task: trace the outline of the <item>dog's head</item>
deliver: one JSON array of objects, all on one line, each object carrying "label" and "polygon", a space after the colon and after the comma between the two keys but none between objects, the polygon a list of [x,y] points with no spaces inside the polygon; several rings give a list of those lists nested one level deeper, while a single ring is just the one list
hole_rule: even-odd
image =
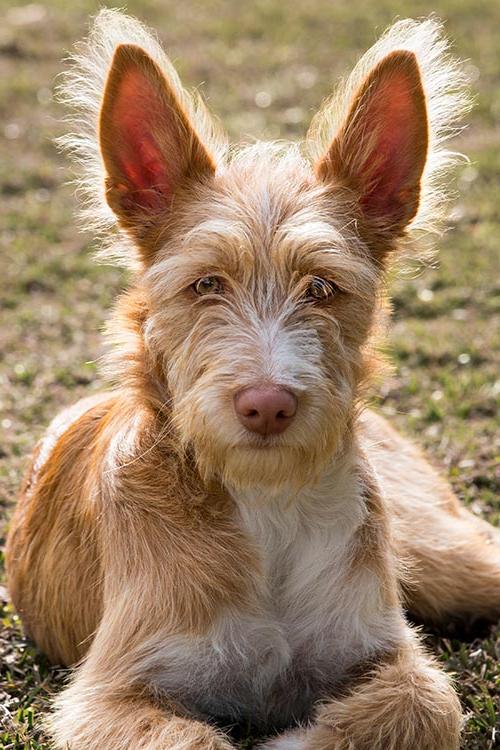
[{"label": "dog's head", "polygon": [[[237,487],[299,485],[314,479],[331,456],[341,449],[350,427],[360,388],[370,370],[370,341],[380,307],[382,278],[386,257],[413,224],[437,206],[430,179],[441,159],[435,143],[444,117],[454,104],[452,93],[447,101],[437,66],[449,67],[434,23],[405,22],[382,39],[357,68],[334,101],[326,105],[314,123],[303,150],[296,145],[257,144],[232,150],[222,147],[206,114],[185,94],[169,64],[140,27],[133,42],[116,46],[105,82],[98,124],[106,200],[140,260],[139,281],[148,309],[142,328],[145,357],[155,366],[162,399],[171,401],[173,420],[181,442],[191,447],[204,477],[216,476]],[[122,17],[105,12],[108,28]],[[429,53],[423,69],[419,64],[418,51]]]}]

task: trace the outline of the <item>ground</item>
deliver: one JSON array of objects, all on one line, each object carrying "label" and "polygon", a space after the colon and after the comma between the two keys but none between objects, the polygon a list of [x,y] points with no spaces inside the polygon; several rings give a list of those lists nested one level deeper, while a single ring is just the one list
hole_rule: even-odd
[{"label": "ground", "polygon": [[[468,127],[454,145],[472,160],[460,168],[457,181],[459,195],[436,261],[423,267],[407,259],[390,281],[394,302],[393,327],[386,347],[396,368],[376,389],[373,399],[396,426],[417,439],[472,511],[498,524],[498,438],[496,418],[500,388],[498,377],[499,274],[500,60],[498,53],[499,4],[484,0],[444,0],[435,4],[414,0],[410,11],[401,0],[301,0],[290,4],[277,0],[183,0],[133,0],[127,9],[157,27],[186,84],[199,86],[233,137],[300,138],[313,112],[338,78],[386,25],[399,16],[436,14],[447,20],[447,28],[461,57],[467,58],[477,102]],[[58,0],[21,6],[0,0],[0,124],[4,137],[0,142],[0,304],[2,324],[0,331],[0,543],[31,448],[52,416],[63,406],[101,387],[97,364],[102,350],[100,330],[113,297],[127,283],[123,271],[91,261],[92,237],[75,231],[74,200],[62,157],[57,152],[52,138],[64,131],[61,108],[52,101],[53,82],[67,48],[84,34],[88,16],[98,8],[96,2]],[[48,668],[42,656],[23,638],[21,626],[2,589],[0,619],[0,750],[49,749],[40,721],[51,695],[66,677],[62,670]],[[495,687],[500,647],[498,627],[487,627],[466,632],[428,633],[429,645],[454,674],[467,716],[463,749],[490,750],[500,744]]]}]

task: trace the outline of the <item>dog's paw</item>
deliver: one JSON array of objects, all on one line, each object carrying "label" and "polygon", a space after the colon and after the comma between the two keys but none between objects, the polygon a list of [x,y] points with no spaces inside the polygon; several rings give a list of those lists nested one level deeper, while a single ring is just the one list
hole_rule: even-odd
[{"label": "dog's paw", "polygon": [[258,745],[257,750],[307,750],[307,734],[306,730],[299,729],[297,730],[293,730],[277,736],[266,741],[262,744]]}]

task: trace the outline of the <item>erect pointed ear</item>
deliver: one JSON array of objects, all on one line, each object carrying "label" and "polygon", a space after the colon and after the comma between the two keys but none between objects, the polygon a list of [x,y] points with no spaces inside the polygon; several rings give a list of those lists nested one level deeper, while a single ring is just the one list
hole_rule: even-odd
[{"label": "erect pointed ear", "polygon": [[158,66],[143,49],[134,45],[124,44],[117,47],[107,79],[100,116],[99,129],[100,146],[106,172],[106,199],[124,227],[139,236],[168,212],[175,192],[186,180],[206,178],[214,173],[215,166],[189,119],[175,91]]},{"label": "erect pointed ear", "polygon": [[411,51],[393,51],[381,60],[368,75],[353,98],[348,115],[325,155],[316,165],[316,174],[321,180],[341,182],[354,192],[370,231],[380,232],[390,238],[400,234],[417,213],[420,195],[420,183],[426,160],[428,144],[428,128],[425,98],[416,57]]}]

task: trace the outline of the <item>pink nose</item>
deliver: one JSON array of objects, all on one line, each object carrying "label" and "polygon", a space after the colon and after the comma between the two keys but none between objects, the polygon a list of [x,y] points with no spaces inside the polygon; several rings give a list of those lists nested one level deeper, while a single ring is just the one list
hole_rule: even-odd
[{"label": "pink nose", "polygon": [[282,387],[249,387],[236,394],[234,398],[235,411],[241,423],[249,430],[264,436],[282,433],[287,428],[294,418],[297,408],[297,400],[294,394]]}]

